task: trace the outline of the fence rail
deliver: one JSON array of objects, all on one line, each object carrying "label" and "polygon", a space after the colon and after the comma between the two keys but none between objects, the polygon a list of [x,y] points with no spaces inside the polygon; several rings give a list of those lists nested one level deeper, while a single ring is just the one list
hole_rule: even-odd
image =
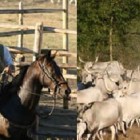
[{"label": "fence rail", "polygon": [[64,9],[40,9],[37,8],[33,9],[0,9],[0,14],[26,14],[41,13],[47,13],[62,12],[66,10]]},{"label": "fence rail", "polygon": [[[67,64],[59,63],[59,65],[61,68],[70,69],[75,69],[76,65],[71,64]],[[32,64],[30,63],[32,62],[15,62],[14,66],[15,65],[17,67],[28,65]],[[75,79],[77,77],[75,76],[71,76]],[[71,77],[69,75],[66,77]],[[67,76],[65,75],[64,73],[65,77]]]},{"label": "fence rail", "polygon": [[[75,57],[76,58],[77,57],[76,53],[72,53],[72,52],[65,51],[62,49],[50,49],[52,50],[51,53],[54,54],[57,50],[58,52],[57,51],[56,56],[60,56]],[[19,54],[26,53],[36,53],[34,51],[27,48],[21,48],[17,47],[9,46],[9,48],[8,48],[10,52],[15,53],[21,53]],[[45,53],[48,49],[41,49],[41,53]]]},{"label": "fence rail", "polygon": [[[10,36],[17,35],[22,34],[20,33],[25,34],[34,34],[35,32],[35,26],[23,25],[18,25],[4,24],[0,24],[0,28],[6,28],[15,29],[19,29],[22,31],[17,30],[19,31],[12,31],[4,32],[0,32],[0,37]],[[43,33],[60,33],[65,34],[63,33],[70,34],[76,35],[77,33],[76,31],[67,29],[62,29],[53,27],[43,26]]]}]

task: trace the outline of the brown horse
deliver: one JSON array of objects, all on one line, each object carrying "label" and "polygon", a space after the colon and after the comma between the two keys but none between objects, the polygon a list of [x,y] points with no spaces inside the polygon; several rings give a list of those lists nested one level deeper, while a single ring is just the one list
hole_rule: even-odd
[{"label": "brown horse", "polygon": [[32,139],[28,137],[27,132],[32,128],[36,121],[35,116],[36,118],[36,107],[39,101],[42,88],[45,87],[49,87],[55,94],[58,90],[60,94],[64,96],[68,99],[71,91],[67,83],[64,79],[61,73],[60,69],[54,60],[54,56],[51,56],[51,52],[50,51],[45,55],[40,57],[28,67],[24,68],[18,76],[9,84],[4,88],[2,96],[0,100],[0,139],[5,140],[32,140]]}]

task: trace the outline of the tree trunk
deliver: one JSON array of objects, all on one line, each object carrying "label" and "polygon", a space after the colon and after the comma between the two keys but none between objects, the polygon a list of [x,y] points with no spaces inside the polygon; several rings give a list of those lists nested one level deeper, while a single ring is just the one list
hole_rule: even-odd
[{"label": "tree trunk", "polygon": [[112,54],[113,56],[112,52],[113,50],[112,43],[113,45],[112,37],[113,29],[112,25],[113,21],[113,17],[111,17],[110,24],[109,38],[109,42],[110,54],[110,61],[114,60],[113,59],[113,58]]}]

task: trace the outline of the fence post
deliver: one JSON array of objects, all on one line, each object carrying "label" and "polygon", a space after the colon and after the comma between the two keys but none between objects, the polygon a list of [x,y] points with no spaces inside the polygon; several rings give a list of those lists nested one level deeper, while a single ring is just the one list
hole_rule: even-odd
[{"label": "fence post", "polygon": [[[39,130],[39,116],[37,114],[36,118],[36,122],[35,131],[38,132]],[[36,134],[35,136],[35,140],[39,140],[39,136]]]},{"label": "fence post", "polygon": [[43,23],[37,23],[35,27],[35,33],[34,46],[33,50],[34,54],[33,57],[33,61],[37,60],[36,59],[36,57],[39,53],[40,55],[42,42],[43,34]]},{"label": "fence post", "polygon": [[[62,15],[63,17],[63,29],[68,29],[68,0],[63,0],[63,10],[64,10]],[[65,33],[63,35],[63,49],[67,51],[68,51],[68,35],[69,34]],[[68,99],[67,101],[64,97],[63,102],[63,107],[64,109],[68,109]],[[68,57],[63,57],[62,60],[63,58],[63,63],[68,63]],[[67,70],[65,69],[63,69],[63,74],[67,74]]]},{"label": "fence post", "polygon": [[[63,27],[61,28],[66,29],[68,29],[68,0],[63,0],[63,10],[64,10],[62,15],[63,17],[63,26],[62,24]],[[67,51],[68,51],[68,35],[69,34],[65,33],[63,35],[63,49]],[[63,63],[67,63],[68,61],[68,57],[63,57]],[[64,69],[63,74],[66,74],[68,72],[65,70]]]},{"label": "fence post", "polygon": [[[21,32],[21,34],[20,35],[18,35],[18,47],[21,47],[21,48],[23,47],[23,32]],[[23,13],[19,14],[19,25],[23,25]],[[21,2],[19,2],[19,10],[22,10],[23,9],[23,3],[22,3],[22,0],[21,0]],[[21,30],[22,31],[22,30]]]}]

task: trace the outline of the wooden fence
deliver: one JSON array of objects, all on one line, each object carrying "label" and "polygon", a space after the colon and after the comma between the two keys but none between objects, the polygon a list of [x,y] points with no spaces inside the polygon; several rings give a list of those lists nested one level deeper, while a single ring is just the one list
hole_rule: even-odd
[{"label": "wooden fence", "polygon": [[[69,50],[68,35],[69,34],[77,35],[77,32],[72,30],[69,30],[68,27],[68,0],[63,0],[63,5],[62,9],[23,9],[23,6],[21,2],[19,5],[19,9],[0,9],[0,14],[19,14],[19,25],[4,24],[0,23],[0,28],[13,29],[15,29],[15,31],[12,31],[0,32],[0,37],[13,36],[17,35],[19,36],[18,39],[19,39],[18,43],[18,47],[14,47],[10,46],[9,49],[12,52],[18,54],[26,53],[30,53],[33,54],[33,60],[34,60],[37,54],[44,53],[45,50],[41,48],[42,42],[42,38],[44,33],[58,33],[63,34],[63,47],[58,49],[57,57],[58,56],[63,57],[63,62],[58,65],[64,69],[63,73],[64,77],[70,79],[77,79],[77,76],[75,75],[69,74],[68,75],[66,70],[70,68],[71,69],[75,69],[76,71],[76,65],[66,63],[69,61],[67,61],[68,57],[75,57],[75,61],[77,56],[76,53],[72,53],[67,50]],[[51,13],[54,12],[62,12],[62,18],[63,20],[62,29],[53,27],[49,27],[42,24],[44,23],[36,23],[36,26],[23,25],[23,14],[40,13]],[[23,35],[25,34],[35,34],[34,41],[34,45],[32,50],[25,48],[23,48]],[[59,134],[62,136],[67,137],[75,137],[75,135],[71,134],[66,134],[66,136],[63,134]],[[15,63],[16,66],[23,65],[27,64],[27,62],[22,62],[18,63]],[[38,136],[37,135],[36,140],[38,140]],[[65,127],[60,128],[63,129],[65,129]],[[72,130],[76,128],[71,128]],[[38,124],[37,126],[37,130],[38,128]],[[54,51],[53,49],[52,52]]]},{"label": "wooden fence", "polygon": [[[56,50],[60,51],[57,54],[57,56],[59,56],[63,57],[63,61],[59,65],[63,70],[63,74],[66,79],[77,79],[77,75],[71,74],[67,74],[67,69],[75,69],[76,71],[76,65],[72,64],[68,64],[68,57],[75,57],[75,61],[77,56],[76,53],[74,53],[68,52],[69,48],[68,39],[68,34],[71,34],[76,35],[77,33],[76,31],[70,30],[68,28],[68,0],[63,0],[62,5],[63,3],[62,9],[23,9],[23,6],[21,2],[19,4],[19,9],[0,9],[0,14],[19,14],[19,25],[5,24],[0,23],[0,28],[13,29],[17,29],[14,31],[10,31],[2,32],[0,33],[0,37],[11,36],[19,35],[18,42],[18,47],[11,47],[9,48],[11,52],[16,53],[32,53],[33,55],[33,60],[35,60],[36,56],[37,55],[46,51],[41,49],[42,42],[42,38],[44,33],[58,33],[63,34],[63,47]],[[40,13],[51,13],[54,12],[63,12],[62,16],[63,20],[62,29],[53,27],[49,27],[42,24],[44,23],[36,23],[36,26],[23,25],[23,14]],[[26,49],[28,48],[23,48],[23,35],[26,34],[35,34],[34,41],[34,45],[32,50]],[[31,64],[28,62],[22,62],[18,63],[15,63],[16,66],[28,64]]]},{"label": "wooden fence", "polygon": [[[59,52],[58,55],[63,57],[63,62],[59,65],[64,69],[63,73],[65,77],[66,78],[75,79],[78,77],[75,75],[67,75],[66,69],[70,68],[72,69],[76,69],[76,65],[71,65],[67,63],[68,57],[69,56],[75,57],[76,59],[76,54],[68,52],[69,48],[68,38],[68,34],[71,34],[76,35],[77,33],[76,31],[70,30],[68,28],[68,0],[63,0],[62,3],[63,4],[62,9],[40,9],[36,8],[32,9],[23,9],[23,6],[21,1],[19,4],[19,9],[0,9],[0,14],[19,14],[19,25],[3,24],[1,22],[0,27],[0,28],[15,29],[17,30],[13,31],[0,32],[0,37],[10,36],[17,35],[19,36],[18,44],[19,48],[17,47],[11,47],[10,50],[11,51],[14,53],[32,53],[33,55],[33,60],[35,60],[36,55],[39,54],[45,50],[42,50],[41,48],[42,42],[42,38],[44,33],[59,33],[63,34],[63,47],[58,49]],[[36,23],[36,26],[23,25],[23,14],[40,13],[51,13],[53,12],[60,12],[64,13],[62,15],[63,22],[62,25],[62,29],[53,27],[48,27],[44,25],[42,24],[44,23]],[[23,35],[26,34],[35,34],[34,41],[34,45],[33,50],[30,50],[26,48],[23,48]],[[24,63],[26,63],[25,61]],[[18,65],[17,63],[16,65]],[[62,50],[64,51],[61,51]]]}]

